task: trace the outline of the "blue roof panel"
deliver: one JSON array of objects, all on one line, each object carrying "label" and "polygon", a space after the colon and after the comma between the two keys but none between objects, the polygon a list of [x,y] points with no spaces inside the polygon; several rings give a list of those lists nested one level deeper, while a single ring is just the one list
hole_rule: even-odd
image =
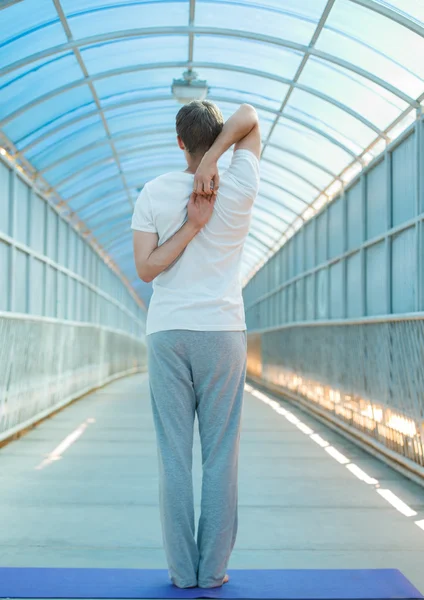
[{"label": "blue roof panel", "polygon": [[26,106],[26,110],[14,118],[1,129],[12,139],[20,139],[50,122],[55,119],[61,117],[66,113],[82,107],[93,108],[95,104],[88,86],[84,85],[59,94],[44,101],[38,103],[37,97],[35,96],[33,105],[29,104]]},{"label": "blue roof panel", "polygon": [[80,2],[78,11],[78,4],[72,0],[62,0],[62,5],[68,18],[70,27],[74,37],[79,38],[108,34],[111,30],[124,32],[135,27],[144,28],[187,25],[189,15],[187,2],[121,2]]},{"label": "blue roof panel", "polygon": [[[424,10],[417,0],[335,0],[331,5],[325,0],[81,0],[61,0],[55,3],[23,0],[1,9],[2,29],[0,36],[0,130],[54,189],[91,224],[94,237],[106,244],[123,270],[135,281],[129,224],[131,204],[146,181],[167,171],[184,169],[184,156],[176,145],[175,116],[180,107],[170,92],[173,78],[180,78],[185,69],[192,67],[209,87],[208,97],[219,105],[226,120],[242,102],[249,102],[258,109],[263,141],[262,181],[259,197],[255,205],[251,236],[246,246],[244,271],[246,275],[293,223],[314,213],[307,207],[324,201],[342,181],[347,181],[361,170],[361,165],[383,150],[387,142],[415,120],[414,109],[424,102],[424,62],[416,59],[424,53]],[[229,165],[230,152],[220,160],[220,169]],[[146,286],[134,283],[138,293],[146,294]]]},{"label": "blue roof panel", "polygon": [[0,36],[0,68],[4,67],[23,59],[30,54],[34,54],[56,45],[67,43],[67,38],[59,19],[53,3],[47,2],[40,3],[39,0],[26,0],[12,5],[3,10],[1,14],[2,25]]},{"label": "blue roof panel", "polygon": [[170,61],[170,55],[169,48],[172,47],[172,62],[185,61],[188,50],[188,41],[187,36],[177,36],[163,36],[128,39],[122,41],[116,40],[109,43],[104,43],[81,48],[81,54],[89,74],[94,75],[118,69],[135,69],[141,65],[146,65]]}]

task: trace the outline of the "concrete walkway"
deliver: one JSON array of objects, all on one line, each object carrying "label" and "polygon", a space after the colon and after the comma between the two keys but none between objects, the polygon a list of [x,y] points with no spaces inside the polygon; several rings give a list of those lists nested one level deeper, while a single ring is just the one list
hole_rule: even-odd
[{"label": "concrete walkway", "polygon": [[[23,437],[0,450],[0,565],[12,566],[166,568],[157,503],[157,457],[146,374],[117,381],[73,404]],[[376,485],[366,485],[297,427],[253,395],[246,393],[244,410],[240,467],[239,533],[229,568],[399,568],[419,590],[424,591],[424,531],[413,522],[424,518],[424,490],[288,403],[281,404],[381,484],[381,489],[389,489],[419,514],[410,518],[404,516],[377,493]],[[194,475],[198,508],[201,476],[200,448],[196,437]]]}]

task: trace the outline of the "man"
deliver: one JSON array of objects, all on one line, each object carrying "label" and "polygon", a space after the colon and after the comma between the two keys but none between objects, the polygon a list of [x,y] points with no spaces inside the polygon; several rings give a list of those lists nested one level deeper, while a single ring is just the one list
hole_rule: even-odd
[{"label": "man", "polygon": [[[217,587],[228,581],[226,570],[237,534],[238,452],[246,360],[246,329],[240,279],[240,267],[244,242],[248,233],[252,206],[258,190],[259,178],[260,133],[257,114],[254,108],[245,104],[224,124],[221,112],[213,103],[194,101],[180,109],[176,119],[178,145],[184,152],[188,167],[185,172],[171,172],[145,184],[136,204],[132,222],[135,261],[138,274],[143,281],[152,282],[154,289],[147,316],[148,365],[152,408],[158,445],[159,471],[159,499],[163,538],[171,581],[178,587]],[[195,536],[192,475],[192,453],[194,421],[196,412],[198,417],[203,469],[201,512],[196,543]],[[217,161],[235,143],[231,166],[219,178]]]}]

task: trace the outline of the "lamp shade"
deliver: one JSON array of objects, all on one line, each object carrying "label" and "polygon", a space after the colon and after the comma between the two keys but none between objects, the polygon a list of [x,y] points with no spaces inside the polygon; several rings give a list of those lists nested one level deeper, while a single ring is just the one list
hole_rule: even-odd
[{"label": "lamp shade", "polygon": [[172,92],[177,101],[183,104],[186,104],[193,100],[205,100],[209,90],[206,80],[198,80],[196,73],[189,69],[183,74],[183,78],[179,79],[174,79],[172,85]]}]

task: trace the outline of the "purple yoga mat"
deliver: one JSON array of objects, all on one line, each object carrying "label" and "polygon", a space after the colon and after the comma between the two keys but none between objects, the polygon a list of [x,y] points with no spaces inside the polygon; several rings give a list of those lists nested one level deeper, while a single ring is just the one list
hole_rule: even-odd
[{"label": "purple yoga mat", "polygon": [[424,597],[398,570],[392,569],[350,570],[229,570],[230,582],[219,588],[211,589],[194,588],[182,590],[170,584],[167,570],[76,568],[0,568],[0,598],[62,598],[119,599],[216,598],[254,600],[354,600],[423,599]]}]

